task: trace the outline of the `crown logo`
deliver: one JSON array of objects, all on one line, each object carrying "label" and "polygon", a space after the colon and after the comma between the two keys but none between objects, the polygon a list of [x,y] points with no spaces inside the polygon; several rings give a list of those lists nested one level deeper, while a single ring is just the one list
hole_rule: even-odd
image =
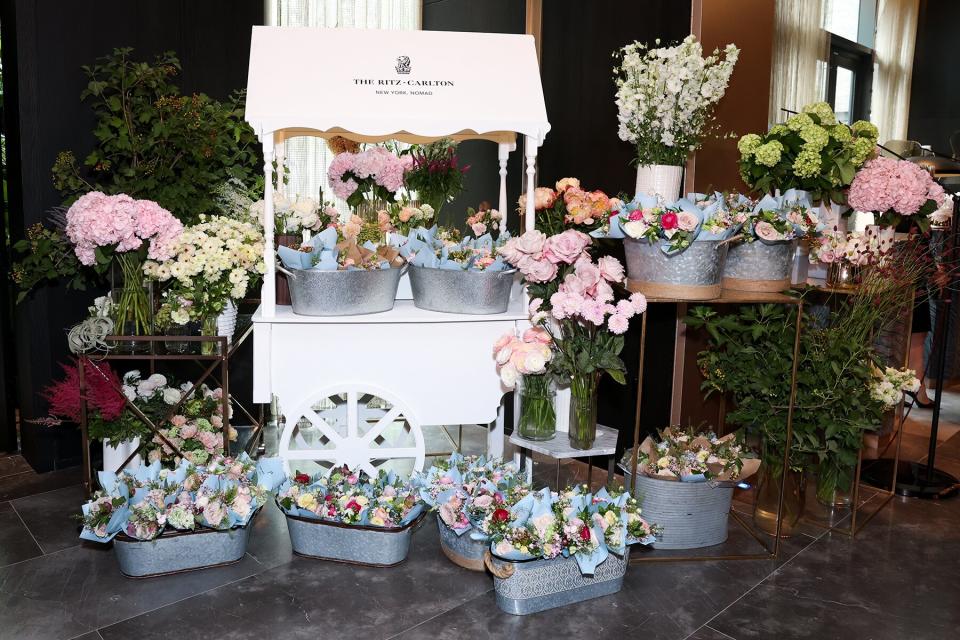
[{"label": "crown logo", "polygon": [[395,69],[398,74],[410,74],[411,70],[411,61],[409,56],[398,56],[396,64]]}]

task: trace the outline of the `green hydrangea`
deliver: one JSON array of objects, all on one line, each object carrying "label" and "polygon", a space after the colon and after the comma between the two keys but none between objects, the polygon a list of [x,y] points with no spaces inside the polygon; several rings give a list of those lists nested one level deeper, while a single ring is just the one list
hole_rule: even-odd
[{"label": "green hydrangea", "polygon": [[774,136],[781,136],[786,134],[790,131],[785,125],[781,124],[777,124],[770,128],[769,135]]},{"label": "green hydrangea", "polygon": [[854,135],[858,137],[869,138],[875,144],[879,136],[879,131],[875,125],[867,121],[859,120],[854,123],[851,128]]},{"label": "green hydrangea", "polygon": [[738,149],[742,156],[750,156],[761,145],[761,139],[759,135],[754,133],[743,135],[738,142]]},{"label": "green hydrangea", "polygon": [[809,178],[815,176],[820,172],[821,166],[821,157],[819,151],[804,148],[798,154],[793,166],[795,175],[802,178]]},{"label": "green hydrangea", "polygon": [[773,167],[780,161],[783,150],[783,145],[778,141],[774,140],[762,145],[755,150],[754,154],[757,163],[764,166]]},{"label": "green hydrangea", "polygon": [[836,117],[832,107],[827,102],[815,102],[803,107],[802,111],[816,116],[820,124],[826,126],[831,126],[837,124]]},{"label": "green hydrangea", "polygon": [[807,113],[800,113],[792,116],[787,120],[786,125],[787,128],[793,131],[798,131],[807,126],[814,124],[812,119]]},{"label": "green hydrangea", "polygon": [[846,143],[852,141],[852,134],[850,128],[843,124],[838,124],[830,128],[830,136],[842,143]]},{"label": "green hydrangea", "polygon": [[815,124],[811,124],[804,127],[799,131],[799,135],[805,142],[804,148],[818,152],[829,143],[829,135],[826,129]]},{"label": "green hydrangea", "polygon": [[851,161],[855,167],[860,167],[873,153],[875,148],[876,140],[866,137],[859,137],[853,140],[852,147],[853,152],[851,157]]}]

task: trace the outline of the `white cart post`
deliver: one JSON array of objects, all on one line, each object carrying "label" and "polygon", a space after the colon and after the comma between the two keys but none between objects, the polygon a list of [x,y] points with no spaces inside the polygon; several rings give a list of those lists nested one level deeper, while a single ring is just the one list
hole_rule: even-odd
[{"label": "white cart post", "polygon": [[[285,141],[294,136],[343,137],[364,143],[394,140],[419,144],[447,137],[458,141],[480,139],[496,142],[499,166],[499,210],[506,216],[509,208],[506,190],[507,162],[518,135],[523,135],[527,185],[526,230],[534,227],[535,154],[549,131],[533,38],[522,35],[440,32],[379,31],[277,27],[253,27],[245,117],[260,138],[264,150],[266,270],[261,307],[254,316],[254,401],[269,402],[276,396],[285,420],[279,451],[289,465],[311,462],[346,464],[373,472],[390,460],[405,458],[418,470],[424,463],[423,425],[489,424],[488,453],[501,456],[504,451],[502,395],[491,347],[500,334],[529,327],[525,297],[516,283],[507,313],[483,316],[444,314],[417,309],[410,300],[398,300],[391,312],[363,316],[331,317],[297,316],[289,306],[277,306],[274,279],[272,161],[285,153]],[[483,95],[506,97],[495,102],[478,99]]]}]

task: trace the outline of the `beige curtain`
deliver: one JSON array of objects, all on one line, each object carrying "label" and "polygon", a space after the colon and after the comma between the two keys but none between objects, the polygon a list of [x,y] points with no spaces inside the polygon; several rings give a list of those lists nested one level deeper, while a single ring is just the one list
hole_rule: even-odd
[{"label": "beige curtain", "polygon": [[876,62],[871,103],[871,121],[878,126],[881,141],[907,139],[907,133],[912,72],[920,0],[880,0],[878,10],[875,55]]},{"label": "beige curtain", "polygon": [[[273,0],[267,3],[267,24],[281,26],[310,26],[314,27],[413,30],[421,29],[421,0]],[[332,156],[322,139],[301,137],[288,141],[286,145],[286,163],[289,174],[285,191],[288,196],[299,195],[316,198],[322,188],[326,200],[335,200],[328,186],[326,174]],[[309,62],[290,60],[290,65],[301,65]],[[336,95],[331,95],[330,100],[336,100]]]},{"label": "beige curtain", "polygon": [[769,123],[774,124],[782,121],[788,116],[781,108],[797,111],[806,104],[824,99],[826,94],[827,64],[829,53],[829,36],[824,27],[827,0],[777,0],[776,4],[773,60],[771,72],[771,91],[769,107]]}]

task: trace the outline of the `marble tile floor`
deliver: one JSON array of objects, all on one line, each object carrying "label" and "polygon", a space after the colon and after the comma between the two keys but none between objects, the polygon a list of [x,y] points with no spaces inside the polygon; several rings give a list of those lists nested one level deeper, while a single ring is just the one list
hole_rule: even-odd
[{"label": "marble tile floor", "polygon": [[[74,485],[0,502],[0,640],[98,640],[167,638],[256,639],[267,637],[416,639],[594,637],[694,640],[766,639],[931,640],[955,638],[960,627],[960,574],[955,563],[960,546],[960,499],[926,502],[897,498],[872,521],[855,540],[808,525],[784,542],[779,560],[642,563],[631,565],[620,594],[527,617],[509,616],[496,608],[490,577],[455,567],[440,553],[436,530],[429,519],[414,535],[410,559],[394,569],[353,567],[292,556],[283,517],[271,504],[257,517],[246,556],[233,566],[161,578],[134,580],[121,576],[111,550],[79,541],[70,515],[78,510],[82,492]],[[939,467],[960,474],[960,436],[942,443]],[[752,541],[733,523],[725,552],[737,552]],[[583,465],[563,465],[562,481],[587,479]],[[544,461],[542,473],[553,476],[555,469]]]}]

